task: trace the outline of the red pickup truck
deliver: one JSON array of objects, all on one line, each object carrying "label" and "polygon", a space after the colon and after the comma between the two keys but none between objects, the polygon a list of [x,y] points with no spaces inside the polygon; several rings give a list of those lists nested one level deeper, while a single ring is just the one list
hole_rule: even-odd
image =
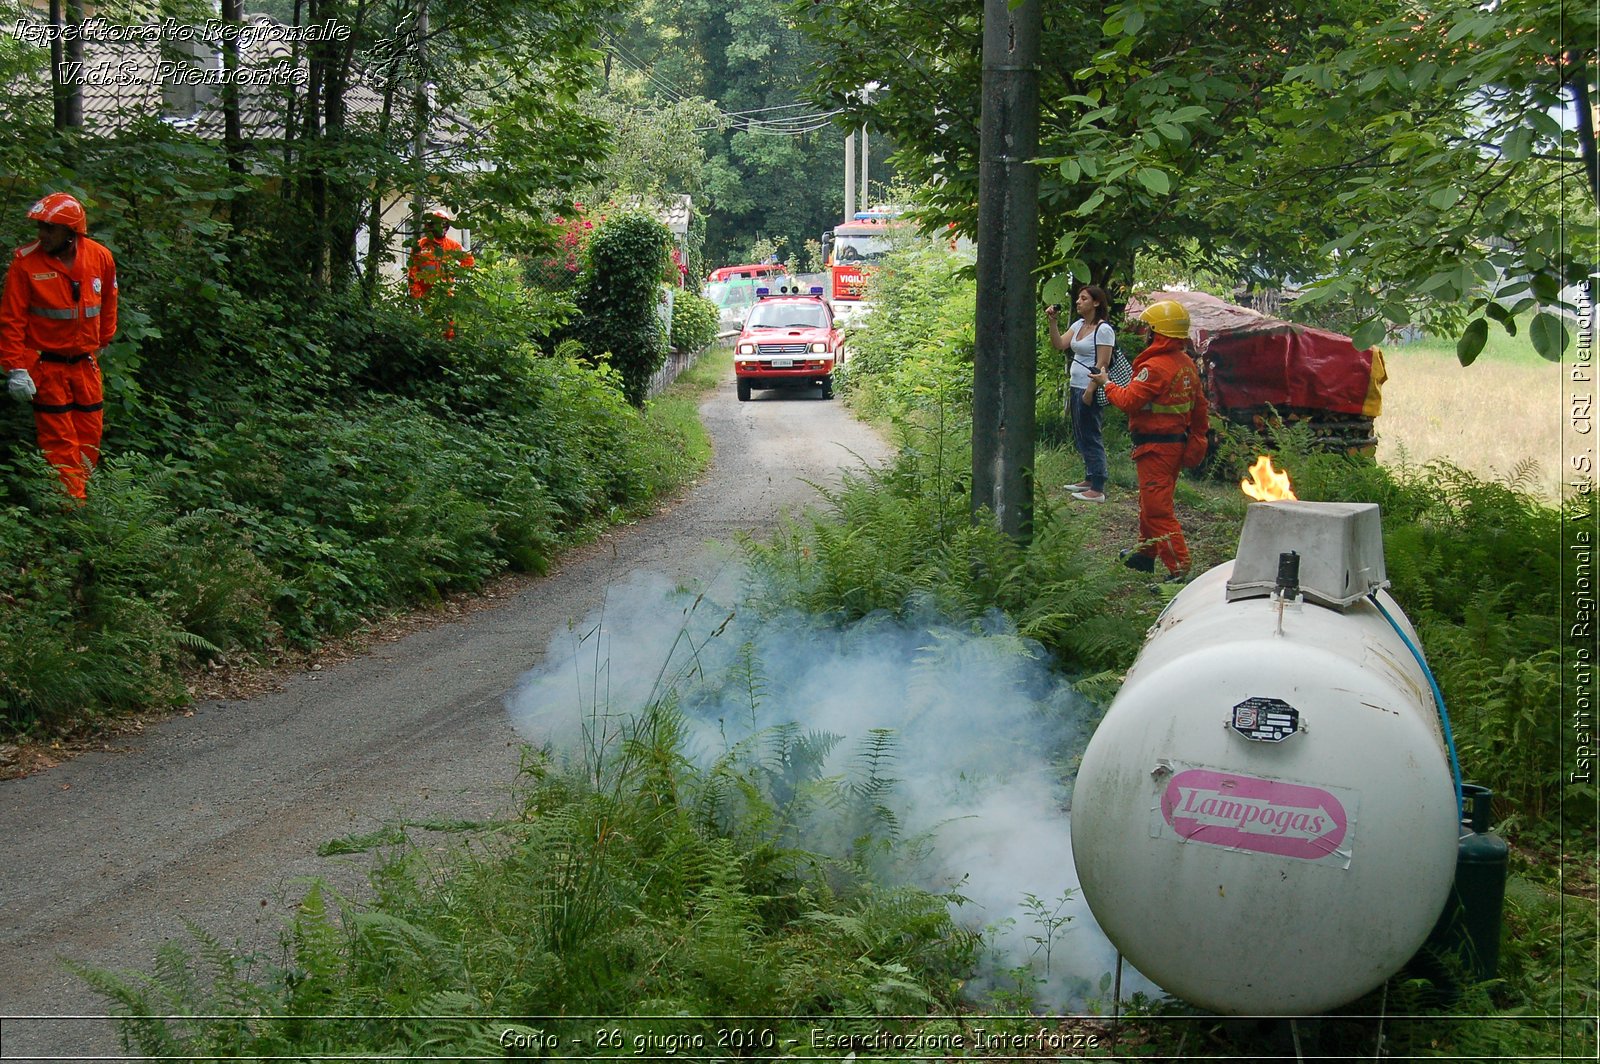
[{"label": "red pickup truck", "polygon": [[749,313],[735,347],[735,370],[738,400],[748,402],[754,389],[820,386],[824,400],[833,398],[833,372],[844,360],[843,337],[821,287],[814,287],[802,294],[798,287],[758,288],[757,301]]}]

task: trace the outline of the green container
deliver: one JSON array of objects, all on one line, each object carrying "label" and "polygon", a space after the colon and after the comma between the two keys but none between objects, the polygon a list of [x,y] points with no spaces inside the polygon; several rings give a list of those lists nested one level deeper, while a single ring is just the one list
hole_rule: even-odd
[{"label": "green container", "polygon": [[1410,968],[1434,981],[1451,1001],[1458,995],[1454,972],[1476,983],[1494,979],[1497,973],[1509,847],[1503,839],[1492,833],[1491,791],[1478,785],[1462,784],[1465,813],[1459,837],[1457,871],[1452,890],[1435,927]]},{"label": "green container", "polygon": [[1459,909],[1460,940],[1471,948],[1464,955],[1477,982],[1493,979],[1497,974],[1509,849],[1505,841],[1490,831],[1492,825],[1491,808],[1492,792],[1482,786],[1463,784],[1463,798],[1471,813],[1467,823],[1472,830],[1461,837],[1459,844],[1457,874],[1451,903]]}]

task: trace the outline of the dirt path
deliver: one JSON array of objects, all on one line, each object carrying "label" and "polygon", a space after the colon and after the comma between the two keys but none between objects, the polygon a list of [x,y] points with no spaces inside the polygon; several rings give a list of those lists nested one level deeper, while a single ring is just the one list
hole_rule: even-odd
[{"label": "dirt path", "polygon": [[685,586],[702,586],[726,570],[736,532],[772,530],[781,516],[816,500],[805,480],[826,482],[863,460],[882,461],[889,448],[837,404],[806,394],[764,393],[738,404],[730,379],[700,407],[718,455],[712,468],[673,511],[615,532],[563,560],[553,573],[497,605],[377,648],[356,660],[295,677],[282,690],[246,701],[202,702],[192,714],[149,727],[120,752],[86,754],[54,769],[0,784],[0,1058],[74,1060],[118,1053],[105,1003],[60,963],[146,970],[163,941],[189,942],[185,921],[276,959],[278,933],[313,875],[353,890],[364,880],[365,857],[317,857],[319,845],[398,821],[425,822],[489,816],[502,807],[518,767],[521,749],[502,702],[522,674],[540,662],[552,634],[598,607],[606,586],[638,570],[658,572]]}]

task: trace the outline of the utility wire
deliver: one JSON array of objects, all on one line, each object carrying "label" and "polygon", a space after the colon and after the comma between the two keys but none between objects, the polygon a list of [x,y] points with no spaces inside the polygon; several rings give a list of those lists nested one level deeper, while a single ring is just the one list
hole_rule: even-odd
[{"label": "utility wire", "polygon": [[[726,128],[762,135],[797,137],[825,128],[833,116],[843,113],[843,109],[762,119],[753,116],[774,112],[798,110],[810,106],[802,102],[730,112],[715,108],[724,125],[697,127],[693,132],[705,132]],[[673,102],[684,102],[692,97],[658,77],[651,68],[621,43],[614,34],[608,34],[608,42],[623,65],[639,73]]]}]

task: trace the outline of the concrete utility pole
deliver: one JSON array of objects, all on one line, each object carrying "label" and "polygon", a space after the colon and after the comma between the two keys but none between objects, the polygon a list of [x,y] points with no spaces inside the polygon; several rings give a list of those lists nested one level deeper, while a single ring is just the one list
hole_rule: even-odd
[{"label": "concrete utility pole", "polygon": [[870,157],[868,133],[868,128],[864,123],[861,132],[860,194],[859,199],[862,210],[869,210],[872,206],[869,189],[869,161]]},{"label": "concrete utility pole", "polygon": [[1031,538],[1035,419],[1036,333],[1035,267],[1037,258],[1038,176],[1031,162],[1037,153],[1039,115],[1038,62],[1041,19],[1039,0],[1026,0],[1013,9],[1007,0],[985,0],[983,56],[973,418],[972,510],[975,521],[987,509],[1002,532],[1022,542]]},{"label": "concrete utility pole", "polygon": [[848,133],[845,141],[844,174],[844,191],[845,195],[844,218],[848,222],[856,212],[855,185],[855,136],[853,131]]}]

